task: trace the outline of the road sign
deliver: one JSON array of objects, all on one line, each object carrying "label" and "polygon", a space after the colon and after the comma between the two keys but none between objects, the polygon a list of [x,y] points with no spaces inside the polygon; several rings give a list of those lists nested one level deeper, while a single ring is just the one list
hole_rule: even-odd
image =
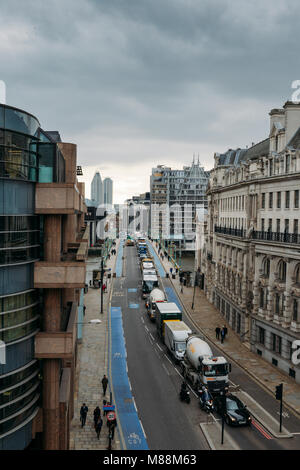
[{"label": "road sign", "polygon": [[107,413],[107,420],[110,422],[116,420],[116,415],[114,411],[111,411]]}]

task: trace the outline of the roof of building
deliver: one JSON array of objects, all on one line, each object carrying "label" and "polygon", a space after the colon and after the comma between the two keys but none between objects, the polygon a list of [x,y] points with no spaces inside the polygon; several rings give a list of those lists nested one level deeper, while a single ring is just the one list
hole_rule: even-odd
[{"label": "roof of building", "polygon": [[300,126],[293,136],[289,142],[287,146],[294,149],[300,149]]},{"label": "roof of building", "polygon": [[44,131],[48,137],[49,137],[52,142],[62,142],[61,137],[58,131]]},{"label": "roof of building", "polygon": [[254,145],[248,149],[241,149],[239,148],[234,150],[230,149],[223,154],[219,154],[219,161],[218,166],[224,165],[225,166],[239,166],[243,162],[247,160],[254,159],[258,158],[260,156],[265,155],[269,153],[269,138],[268,138]]}]

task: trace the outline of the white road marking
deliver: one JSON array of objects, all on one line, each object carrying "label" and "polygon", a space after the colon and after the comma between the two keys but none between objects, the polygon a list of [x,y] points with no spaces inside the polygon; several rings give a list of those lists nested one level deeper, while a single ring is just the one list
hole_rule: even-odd
[{"label": "white road marking", "polygon": [[137,413],[138,413],[135,401],[134,397],[132,397],[133,402],[136,412]]},{"label": "white road marking", "polygon": [[164,363],[162,363],[162,365],[165,370],[168,376],[169,375],[170,377],[170,373],[166,367]]},{"label": "white road marking", "polygon": [[[146,326],[145,325],[145,329],[149,332],[149,328]],[[151,335],[150,334],[150,336],[151,336]]]},{"label": "white road marking", "polygon": [[[156,344],[157,346],[160,350],[160,351],[164,352],[163,351],[159,344],[157,342]],[[153,337],[153,339],[154,339],[154,338]]]},{"label": "white road marking", "polygon": [[155,339],[151,333],[150,332],[150,336],[153,341],[155,341]]},{"label": "white road marking", "polygon": [[[173,367],[173,363],[172,362],[166,354],[164,354],[166,358]],[[174,368],[175,368],[175,367],[174,366]]]},{"label": "white road marking", "polygon": [[142,430],[144,434],[145,439],[147,439],[145,431],[142,424],[141,420],[140,419],[140,423]]}]

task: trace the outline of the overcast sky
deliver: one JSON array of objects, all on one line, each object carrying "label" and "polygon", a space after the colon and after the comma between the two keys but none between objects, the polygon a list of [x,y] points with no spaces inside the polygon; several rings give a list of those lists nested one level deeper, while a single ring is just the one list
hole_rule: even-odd
[{"label": "overcast sky", "polygon": [[275,107],[280,107],[292,96],[291,82],[300,78],[300,30],[299,26],[300,4],[298,0],[46,0],[0,0],[0,79],[7,83],[7,104],[24,109],[37,116],[45,130],[59,130],[64,141],[78,144],[78,164],[82,164],[84,176],[79,179],[86,182],[86,196],[90,198],[90,183],[95,171],[99,170],[103,178],[109,176],[114,180],[114,202],[124,202],[125,198],[149,190],[149,176],[155,164],[165,164],[179,168],[191,162],[193,154],[200,155],[200,160],[206,169],[212,169],[214,152],[222,152],[229,148],[242,147],[266,138],[269,129],[268,112]]}]

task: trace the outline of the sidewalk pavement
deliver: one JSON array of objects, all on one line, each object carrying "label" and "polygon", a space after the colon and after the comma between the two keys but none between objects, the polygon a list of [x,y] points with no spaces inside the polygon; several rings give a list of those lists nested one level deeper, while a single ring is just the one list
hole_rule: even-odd
[{"label": "sidewalk pavement", "polygon": [[[178,273],[175,279],[170,278],[177,294],[189,316],[194,323],[203,334],[214,344],[220,349],[224,350],[228,357],[236,361],[240,367],[244,369],[250,376],[258,382],[275,397],[275,388],[279,383],[284,383],[284,397],[283,404],[300,417],[300,385],[296,384],[290,377],[283,373],[251,351],[241,342],[238,335],[233,331],[223,315],[208,301],[202,290],[197,286],[195,290],[194,309],[191,308],[194,288],[184,286],[182,294]],[[216,340],[215,329],[217,326],[221,326],[226,325],[229,330],[223,345],[220,340]],[[174,266],[164,255],[164,260],[159,259],[168,274],[172,266],[174,274]],[[152,241],[152,245],[158,254],[158,248],[156,243]]]},{"label": "sidewalk pavement", "polygon": [[[106,450],[108,445],[108,429],[106,425],[106,419],[103,415],[102,406],[103,399],[109,400],[110,394],[110,383],[103,397],[101,380],[104,374],[108,377],[108,313],[110,297],[110,292],[113,281],[113,274],[115,267],[117,256],[111,256],[106,263],[107,268],[111,268],[111,279],[106,279],[107,291],[103,296],[103,314],[100,313],[101,307],[101,290],[89,287],[88,293],[84,295],[84,303],[86,307],[85,315],[83,318],[83,326],[82,343],[77,346],[77,362],[75,382],[74,407],[74,417],[71,424],[70,437],[70,450]],[[100,407],[103,424],[99,441],[94,429],[93,412],[97,405]],[[92,279],[92,273],[93,269],[98,269],[100,262],[99,257],[88,257],[87,264],[86,282],[89,286],[89,280]],[[86,403],[89,409],[85,426],[81,429],[80,416],[80,410],[82,403]],[[121,450],[118,429],[117,427],[112,445],[112,450]],[[96,324],[89,324],[88,322],[93,319],[100,319],[102,323]],[[119,244],[117,240],[116,250]]]}]

